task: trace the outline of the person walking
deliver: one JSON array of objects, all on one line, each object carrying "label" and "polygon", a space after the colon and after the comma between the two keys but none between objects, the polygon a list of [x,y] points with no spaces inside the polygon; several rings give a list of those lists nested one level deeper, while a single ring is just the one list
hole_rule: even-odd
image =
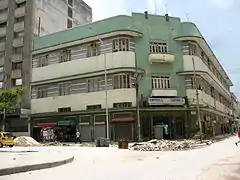
[{"label": "person walking", "polygon": [[77,129],[76,134],[76,136],[75,145],[78,141],[81,145],[82,142],[80,138],[80,133]]},{"label": "person walking", "polygon": [[240,126],[238,129],[238,136],[239,140],[235,143],[237,147],[240,142]]}]

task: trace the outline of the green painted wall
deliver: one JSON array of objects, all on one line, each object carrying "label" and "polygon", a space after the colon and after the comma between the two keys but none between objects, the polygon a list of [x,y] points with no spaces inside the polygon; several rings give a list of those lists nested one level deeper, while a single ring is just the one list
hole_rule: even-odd
[{"label": "green painted wall", "polygon": [[[34,50],[42,49],[57,45],[62,44],[89,37],[116,31],[125,30],[129,30],[141,33],[144,36],[135,38],[135,45],[138,68],[145,69],[146,73],[144,77],[140,83],[140,89],[143,94],[144,98],[148,98],[150,96],[152,83],[151,82],[151,76],[158,75],[171,75],[171,87],[178,90],[178,96],[183,97],[185,96],[185,85],[184,76],[179,76],[175,73],[183,70],[182,47],[181,42],[174,39],[185,36],[197,36],[201,37],[201,34],[194,23],[181,23],[180,18],[170,17],[170,21],[166,21],[165,16],[152,15],[148,15],[148,18],[146,19],[144,14],[138,13],[133,13],[132,16],[128,16],[122,15],[113,17],[74,28],[38,38],[34,40]],[[170,53],[174,54],[175,58],[174,62],[169,64],[165,63],[155,63],[151,65],[148,60],[149,52],[149,42],[155,40],[160,40],[168,42],[168,46]]]},{"label": "green painted wall", "polygon": [[[146,99],[150,96],[151,90],[152,85],[151,76],[158,75],[171,75],[171,87],[178,90],[180,96],[185,96],[185,82],[183,77],[176,75],[176,72],[183,70],[182,47],[181,42],[175,41],[175,38],[181,35],[181,23],[179,18],[170,18],[170,21],[166,21],[165,17],[161,16],[149,15],[147,20],[143,14],[134,13],[132,16],[133,18],[133,26],[144,35],[142,36],[144,37],[135,39],[135,45],[137,61],[139,68],[145,69],[146,73],[145,77],[142,80],[140,84],[140,89]],[[149,56],[149,42],[153,40],[159,40],[168,42],[168,48],[170,53],[174,54],[175,58],[174,62],[169,64],[165,63],[158,63],[150,64],[148,56]]]}]

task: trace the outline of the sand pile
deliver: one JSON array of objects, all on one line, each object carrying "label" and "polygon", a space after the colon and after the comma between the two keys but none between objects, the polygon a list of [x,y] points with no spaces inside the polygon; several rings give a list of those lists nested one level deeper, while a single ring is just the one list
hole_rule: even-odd
[{"label": "sand pile", "polygon": [[15,146],[41,146],[41,144],[31,137],[23,136],[19,136],[21,137],[16,137],[18,138],[14,139],[15,143]]}]

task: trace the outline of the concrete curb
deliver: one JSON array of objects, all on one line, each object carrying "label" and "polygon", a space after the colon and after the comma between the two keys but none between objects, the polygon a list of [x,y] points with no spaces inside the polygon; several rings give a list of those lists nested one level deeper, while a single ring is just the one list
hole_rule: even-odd
[{"label": "concrete curb", "polygon": [[71,157],[67,159],[53,162],[51,162],[38,164],[28,165],[21,166],[8,168],[0,169],[0,176],[4,176],[7,175],[20,173],[25,172],[37,170],[46,169],[55,167],[70,163],[74,160],[74,156]]}]

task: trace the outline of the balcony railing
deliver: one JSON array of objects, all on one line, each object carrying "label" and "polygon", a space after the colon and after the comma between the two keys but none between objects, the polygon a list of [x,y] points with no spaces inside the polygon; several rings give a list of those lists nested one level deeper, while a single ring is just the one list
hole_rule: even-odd
[{"label": "balcony railing", "polygon": [[24,6],[17,8],[15,11],[15,17],[20,17],[25,16],[26,10],[25,6]]},{"label": "balcony railing", "polygon": [[20,21],[22,22],[19,22],[15,24],[14,25],[14,30],[15,32],[19,32],[23,30],[24,28],[24,21]]},{"label": "balcony railing", "polygon": [[20,69],[16,69],[12,71],[12,78],[15,79],[21,78],[22,74],[21,76],[22,70]]},{"label": "balcony railing", "polygon": [[7,8],[9,3],[7,2],[10,0],[1,0],[0,3],[0,10],[5,9]]},{"label": "balcony railing", "polygon": [[6,36],[6,27],[2,27],[1,29],[0,27],[0,37],[2,37]]},{"label": "balcony railing", "polygon": [[20,54],[13,54],[11,58],[12,60],[12,62],[16,63],[17,62],[21,62],[22,60],[22,54],[18,53]]},{"label": "balcony railing", "polygon": [[7,11],[5,11],[5,12],[0,14],[0,23],[6,22],[7,21],[8,15]]},{"label": "balcony railing", "polygon": [[0,51],[4,51],[5,49],[5,43],[3,42],[1,43],[0,44]]},{"label": "balcony railing", "polygon": [[19,37],[21,38],[15,38],[13,41],[13,45],[14,47],[18,47],[23,46],[23,37]]}]

